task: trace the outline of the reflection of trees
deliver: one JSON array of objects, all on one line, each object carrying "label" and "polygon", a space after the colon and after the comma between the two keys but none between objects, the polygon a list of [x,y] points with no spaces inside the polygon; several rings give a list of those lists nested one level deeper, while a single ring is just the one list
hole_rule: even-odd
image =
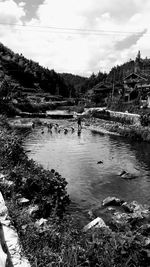
[{"label": "reflection of trees", "polygon": [[130,145],[131,148],[133,152],[134,151],[135,156],[139,163],[140,161],[140,164],[144,164],[146,168],[150,169],[150,144],[145,142],[134,142],[130,143]]},{"label": "reflection of trees", "polygon": [[[113,136],[109,136],[110,142],[108,142],[108,146],[110,144],[109,150],[110,148],[110,153],[115,156],[116,150],[122,150],[123,145],[127,151],[124,153],[132,154],[134,155],[136,159],[139,163],[140,166],[144,165],[144,166],[150,170],[150,144],[146,142],[139,142],[123,138],[124,137]],[[115,143],[115,145],[112,145],[112,143]]]}]

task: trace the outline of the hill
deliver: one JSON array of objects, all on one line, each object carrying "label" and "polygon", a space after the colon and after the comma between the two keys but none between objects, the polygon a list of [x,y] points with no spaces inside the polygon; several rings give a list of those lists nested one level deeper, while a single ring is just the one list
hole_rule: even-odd
[{"label": "hill", "polygon": [[30,88],[35,89],[36,92],[41,91],[49,93],[53,95],[59,94],[65,97],[69,97],[69,88],[67,84],[65,82],[62,76],[61,76],[53,70],[50,70],[39,65],[39,63],[33,61],[25,58],[22,54],[17,54],[12,51],[1,43],[0,44],[0,70],[1,76],[6,75],[8,76],[10,81],[12,82],[16,82],[16,85],[20,86],[20,88],[21,92],[24,88]]}]

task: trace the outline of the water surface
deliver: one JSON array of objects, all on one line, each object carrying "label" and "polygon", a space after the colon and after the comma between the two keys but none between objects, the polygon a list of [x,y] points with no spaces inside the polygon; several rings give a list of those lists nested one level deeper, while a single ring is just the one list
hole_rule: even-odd
[{"label": "water surface", "polygon": [[[132,143],[125,139],[117,136],[102,135],[93,133],[89,130],[83,129],[80,135],[78,135],[76,130],[72,134],[71,127],[66,135],[62,131],[59,133],[53,129],[52,133],[49,132],[45,126],[43,134],[40,127],[38,127],[31,132],[25,137],[24,144],[25,149],[30,151],[28,154],[29,158],[33,158],[37,162],[43,165],[47,169],[55,169],[64,177],[65,177],[68,183],[68,192],[73,202],[78,204],[83,209],[88,209],[98,204],[105,198],[109,196],[115,196],[128,201],[136,200],[144,204],[150,204],[150,144],[141,142],[142,143],[132,142]],[[118,174],[124,169],[133,174],[137,175],[137,179],[133,180],[123,180]],[[97,164],[99,160],[103,161],[103,164]]]}]

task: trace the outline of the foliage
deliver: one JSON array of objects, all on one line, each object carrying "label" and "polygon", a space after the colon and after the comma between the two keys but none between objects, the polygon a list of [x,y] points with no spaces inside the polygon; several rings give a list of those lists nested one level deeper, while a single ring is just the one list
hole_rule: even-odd
[{"label": "foliage", "polygon": [[43,91],[53,94],[59,94],[66,97],[69,96],[69,88],[62,77],[53,70],[50,70],[41,66],[36,62],[26,59],[21,53],[20,55],[15,53],[6,47],[1,43],[0,44],[0,57],[1,63],[3,67],[4,72],[6,72],[14,79],[19,82],[19,83],[25,87],[31,88],[36,88],[37,91],[40,87]]},{"label": "foliage", "polygon": [[65,216],[63,220],[61,220],[57,217],[51,217],[45,225],[38,226],[34,219],[28,216],[24,208],[23,211],[15,202],[9,202],[8,204],[11,216],[19,233],[20,238],[26,254],[30,261],[32,267],[41,266],[75,267],[82,266],[93,267],[97,266],[104,267],[129,267],[133,266],[140,267],[148,267],[150,262],[146,253],[143,247],[144,238],[138,230],[132,231],[129,229],[124,231],[119,229],[115,232],[113,232],[109,229],[92,229],[85,233],[82,230],[77,223],[75,217]]},{"label": "foliage", "polygon": [[0,148],[1,166],[5,171],[10,180],[13,181],[13,190],[12,195],[18,193],[32,201],[39,204],[39,216],[47,217],[51,214],[53,210],[60,216],[62,216],[64,212],[65,208],[69,203],[69,198],[67,194],[66,187],[67,183],[65,179],[60,174],[56,172],[52,173],[51,171],[45,170],[40,166],[37,166],[34,161],[28,159],[23,149],[22,144],[22,139],[16,135],[16,133],[12,131],[5,128],[3,123],[3,130],[0,134]]},{"label": "foliage", "polygon": [[142,127],[143,126],[148,126],[150,122],[150,115],[149,117],[150,114],[141,114],[140,119]]}]

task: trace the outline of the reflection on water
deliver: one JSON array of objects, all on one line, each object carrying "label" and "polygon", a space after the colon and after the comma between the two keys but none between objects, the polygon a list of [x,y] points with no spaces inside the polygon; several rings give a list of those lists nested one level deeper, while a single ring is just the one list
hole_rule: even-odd
[{"label": "reflection on water", "polygon": [[[96,134],[84,129],[82,131],[79,135],[76,130],[73,134],[70,130],[66,135],[62,131],[59,135],[56,130],[51,133],[45,130],[43,135],[40,128],[36,128],[25,137],[24,144],[26,150],[29,150],[28,156],[44,166],[45,168],[49,169],[53,168],[65,177],[68,182],[68,192],[72,200],[80,205],[83,209],[87,209],[94,205],[100,204],[101,200],[109,196],[115,196],[129,201],[136,200],[142,203],[150,204],[150,144],[144,143],[131,143],[123,138],[112,136]],[[134,180],[123,180],[118,175],[122,169],[138,176],[138,178]],[[96,163],[102,159],[103,164],[98,164]]]}]

